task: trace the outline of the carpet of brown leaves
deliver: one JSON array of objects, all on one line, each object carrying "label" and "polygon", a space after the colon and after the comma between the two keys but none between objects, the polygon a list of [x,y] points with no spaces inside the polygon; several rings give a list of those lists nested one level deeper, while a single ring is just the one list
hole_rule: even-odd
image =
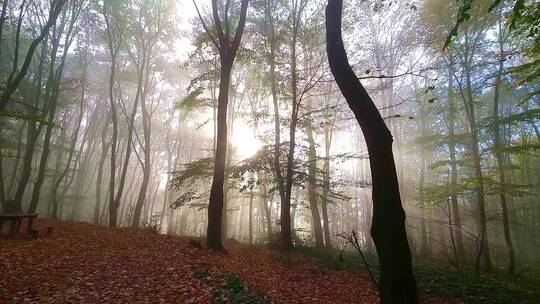
[{"label": "carpet of brown leaves", "polygon": [[[322,268],[318,260],[295,254],[288,254],[237,244],[229,244],[227,253],[217,253],[190,245],[187,239],[122,228],[111,228],[80,223],[45,220],[37,220],[37,227],[43,232],[44,226],[54,226],[54,233],[48,236],[42,235],[33,240],[23,236],[13,241],[3,236],[0,240],[0,303],[208,303],[211,299],[211,291],[222,285],[228,273],[233,272],[242,279],[253,293],[263,293],[277,303],[377,303],[377,292],[366,276],[358,271],[333,271]],[[429,298],[424,302],[435,303],[445,303],[439,299]]]}]

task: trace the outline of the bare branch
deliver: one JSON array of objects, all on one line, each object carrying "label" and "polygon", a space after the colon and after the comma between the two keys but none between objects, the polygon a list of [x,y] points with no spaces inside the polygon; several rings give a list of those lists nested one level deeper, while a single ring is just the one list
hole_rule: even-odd
[{"label": "bare branch", "polygon": [[234,54],[237,50],[240,44],[240,42],[244,29],[246,21],[246,17],[249,1],[250,0],[242,0],[241,7],[240,17],[237,29],[231,46],[233,53]]},{"label": "bare branch", "polygon": [[203,27],[209,38],[216,48],[219,50],[219,45],[218,43],[209,30],[209,29],[204,21],[204,20],[195,1],[196,0],[193,0],[193,3],[195,7],[199,18],[203,26]]}]

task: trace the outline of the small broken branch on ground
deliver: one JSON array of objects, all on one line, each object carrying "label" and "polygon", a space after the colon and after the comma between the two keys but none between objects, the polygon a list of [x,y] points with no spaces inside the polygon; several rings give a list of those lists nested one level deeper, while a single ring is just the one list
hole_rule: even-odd
[{"label": "small broken branch on ground", "polygon": [[378,289],[380,290],[379,284],[374,275],[369,265],[366,260],[362,250],[360,246],[356,232],[353,229],[350,234],[337,234],[337,236],[342,238],[344,239],[356,249],[359,254],[366,269],[367,270],[371,280],[377,288]]}]

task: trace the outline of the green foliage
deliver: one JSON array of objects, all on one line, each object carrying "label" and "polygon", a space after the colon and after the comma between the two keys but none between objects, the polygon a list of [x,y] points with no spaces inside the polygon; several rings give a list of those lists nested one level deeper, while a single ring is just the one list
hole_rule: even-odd
[{"label": "green foliage", "polygon": [[141,224],[142,229],[144,230],[152,233],[159,234],[161,230],[160,221],[160,216],[158,215],[153,215],[147,220],[143,220]]},{"label": "green foliage", "polygon": [[195,109],[205,107],[212,106],[211,100],[202,96],[205,89],[202,87],[197,87],[192,90],[180,101],[176,103],[175,108],[180,109],[186,110],[189,112]]},{"label": "green foliage", "polygon": [[0,119],[3,118],[10,118],[16,120],[33,121],[43,125],[46,126],[50,125],[55,128],[60,128],[61,130],[61,126],[53,123],[51,124],[43,117],[39,115],[35,115],[19,113],[11,112],[2,112],[4,111],[0,112]]},{"label": "green foliage", "polygon": [[240,278],[233,273],[230,273],[224,285],[220,288],[212,292],[212,303],[219,304],[231,303],[244,304],[260,304],[273,303],[261,295],[256,295],[251,293],[242,282]]},{"label": "green foliage", "polygon": [[456,269],[438,266],[427,263],[424,263],[415,265],[414,270],[417,281],[421,289],[432,294],[457,298],[461,299],[468,303],[505,304],[510,304],[514,303],[527,304],[537,303],[537,300],[540,295],[540,278],[539,274],[524,274],[516,279],[513,279],[496,273],[485,275],[477,275],[472,270],[464,269]]},{"label": "green foliage", "polygon": [[[540,56],[540,2],[536,1],[514,0],[512,8],[507,19],[508,28],[513,35],[518,36],[524,35],[529,42],[529,46],[522,46],[522,53],[526,56],[531,60],[509,70],[520,78],[515,83],[516,86],[526,83],[537,83],[540,79],[540,59],[537,58]],[[454,37],[458,36],[460,27],[471,18],[471,13],[472,5],[476,0],[456,0],[459,7],[459,11],[454,25],[446,37],[444,48],[448,47]],[[498,0],[492,0],[491,5],[489,7],[488,12],[494,11],[504,1]],[[540,90],[536,89],[525,97],[527,99],[540,94]]]},{"label": "green foliage", "polygon": [[471,18],[470,12],[472,5],[473,0],[456,0],[457,3],[459,3],[459,10],[456,22],[455,24],[450,31],[450,32],[447,36],[444,44],[444,48],[445,48],[451,43],[452,39],[452,38],[457,36],[459,31],[459,27],[466,21],[470,19],[470,16]]},{"label": "green foliage", "polygon": [[[341,252],[335,249],[320,248],[305,246],[295,246],[294,250],[306,256],[313,257],[319,259],[323,267],[332,270],[342,270],[354,268],[364,269],[364,265],[361,261],[360,258],[356,252],[346,251]],[[377,256],[371,253],[367,253],[366,258],[370,266],[377,263]]]},{"label": "green foliage", "polygon": [[207,157],[208,158],[203,158],[184,165],[184,169],[179,171],[172,172],[173,177],[170,181],[168,187],[173,190],[178,191],[183,190],[179,197],[172,203],[171,208],[179,208],[189,203],[192,207],[206,208],[206,204],[204,205],[198,204],[201,200],[207,197],[203,189],[202,184],[205,181],[209,180],[213,173],[213,165],[214,161],[213,158]]},{"label": "green foliage", "polygon": [[184,184],[188,183],[192,184],[202,179],[212,176],[213,170],[213,158],[209,157],[205,158],[202,158],[192,162],[184,165],[186,167],[180,171],[173,172],[173,178],[170,182],[169,187],[171,189],[177,190],[181,188]]},{"label": "green foliage", "polygon": [[[466,303],[499,304],[535,304],[540,296],[540,273],[528,270],[521,273],[516,277],[512,278],[497,272],[484,275],[477,275],[470,269],[458,269],[426,261],[414,261],[413,270],[420,290],[429,294],[459,299]],[[360,257],[354,252],[346,251],[341,254],[342,259],[338,259],[341,253],[337,250],[321,249],[310,247],[296,247],[296,251],[305,255],[318,258],[325,267],[335,270],[354,269],[363,269],[363,264]],[[378,267],[377,256],[373,251],[365,253],[367,262],[374,271],[378,277]]]}]

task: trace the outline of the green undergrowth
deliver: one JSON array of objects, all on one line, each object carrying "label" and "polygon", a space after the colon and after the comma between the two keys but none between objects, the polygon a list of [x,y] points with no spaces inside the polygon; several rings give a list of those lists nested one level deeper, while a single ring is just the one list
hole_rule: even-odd
[{"label": "green undergrowth", "polygon": [[263,293],[255,293],[249,290],[243,283],[240,278],[233,273],[230,273],[222,286],[212,292],[212,304],[223,304],[227,303],[238,304],[271,304],[272,302],[265,297]]},{"label": "green undergrowth", "polygon": [[[531,270],[526,271],[515,277],[506,276],[503,270],[487,274],[477,275],[470,269],[459,269],[433,261],[414,262],[413,269],[420,291],[428,294],[459,299],[469,304],[481,303],[490,304],[527,304],[540,303],[540,272]],[[321,262],[322,266],[332,270],[359,269],[365,272],[366,268],[357,252],[340,252],[336,250],[322,249],[303,246],[294,248],[296,252],[312,257],[318,258]],[[373,253],[364,252],[367,261],[376,278],[379,276],[377,256]]]}]

